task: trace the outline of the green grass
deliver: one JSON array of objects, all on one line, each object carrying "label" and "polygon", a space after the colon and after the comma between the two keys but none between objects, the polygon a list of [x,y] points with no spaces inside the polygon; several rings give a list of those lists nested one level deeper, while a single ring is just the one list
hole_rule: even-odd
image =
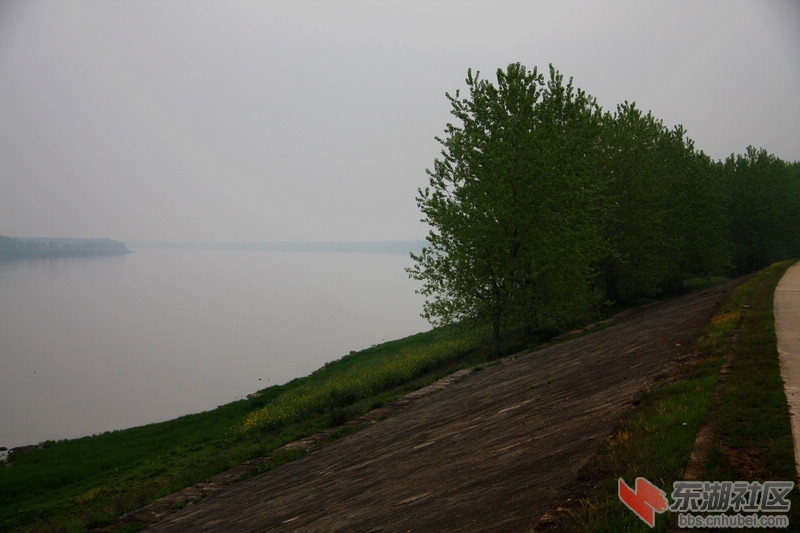
[{"label": "green grass", "polygon": [[[639,406],[603,445],[597,458],[584,474],[584,481],[574,487],[572,495],[561,502],[551,517],[550,527],[563,531],[665,531],[670,523],[670,512],[656,516],[655,528],[651,529],[621,503],[618,497],[618,478],[622,478],[631,486],[637,477],[645,477],[670,495],[673,482],[682,479],[700,427],[710,410],[722,363],[731,350],[735,350],[735,358],[714,418],[716,431],[706,465],[704,480],[715,481],[795,480],[794,460],[785,394],[779,373],[772,309],[772,299],[776,285],[792,261],[774,264],[755,275],[732,293],[691,349],[700,355],[682,364],[679,370],[679,380],[646,393]],[[742,456],[758,466],[758,470],[736,468]],[[800,503],[794,495],[792,523],[800,523],[797,511]],[[749,305],[740,326],[741,311]],[[733,450],[733,462],[726,459]]]},{"label": "green grass", "polygon": [[[695,436],[707,413],[718,377],[719,358],[709,358],[691,370],[691,375],[682,380],[645,394],[636,410],[613,435],[606,439],[597,462],[589,474],[589,485],[580,487],[570,500],[561,503],[556,529],[566,531],[642,531],[650,529],[619,501],[617,494],[618,477],[622,477],[631,486],[636,477],[645,477],[666,491],[673,481],[681,479],[695,440]],[[664,531],[665,519],[658,515],[655,531]]]},{"label": "green grass", "polygon": [[384,349],[372,349],[348,356],[322,368],[268,404],[247,414],[236,429],[240,434],[257,430],[272,429],[372,397],[381,392],[404,384],[435,369],[462,359],[478,345],[478,338],[468,336],[461,338],[440,339],[435,342],[415,343],[411,342],[387,355]]},{"label": "green grass", "polygon": [[[795,462],[788,407],[780,371],[774,322],[774,288],[791,262],[784,262],[762,272],[760,277],[763,281],[753,291],[752,303],[744,316],[734,362],[722,393],[722,401],[716,416],[715,432],[705,471],[708,479],[757,481],[774,480],[796,480]],[[792,493],[792,513],[789,523],[800,524],[800,499],[796,488]]]}]

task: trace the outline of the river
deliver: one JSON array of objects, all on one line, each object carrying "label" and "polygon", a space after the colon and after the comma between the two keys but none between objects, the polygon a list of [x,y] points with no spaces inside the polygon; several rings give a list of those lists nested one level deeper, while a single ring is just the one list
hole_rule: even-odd
[{"label": "river", "polygon": [[423,301],[403,269],[410,264],[409,254],[287,251],[136,248],[131,255],[101,257],[0,262],[0,446],[10,447],[95,434],[160,421],[207,410],[243,397],[259,389],[303,376],[353,350],[431,329],[419,315]]}]

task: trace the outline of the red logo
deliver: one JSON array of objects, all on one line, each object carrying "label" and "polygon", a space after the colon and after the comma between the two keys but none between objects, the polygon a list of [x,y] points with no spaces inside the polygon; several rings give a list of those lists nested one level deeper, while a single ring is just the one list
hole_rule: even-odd
[{"label": "red logo", "polygon": [[635,490],[631,489],[620,477],[618,484],[618,494],[621,501],[647,524],[652,528],[655,524],[655,513],[662,513],[668,509],[668,501],[665,493],[660,489],[645,478],[639,477],[635,481]]}]

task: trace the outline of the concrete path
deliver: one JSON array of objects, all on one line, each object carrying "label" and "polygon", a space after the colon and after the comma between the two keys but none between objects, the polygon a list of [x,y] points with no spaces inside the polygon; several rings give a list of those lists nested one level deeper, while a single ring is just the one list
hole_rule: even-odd
[{"label": "concrete path", "polygon": [[794,446],[796,469],[800,478],[800,262],[788,269],[776,288],[774,302],[775,327],[776,331],[780,366],[790,413]]}]

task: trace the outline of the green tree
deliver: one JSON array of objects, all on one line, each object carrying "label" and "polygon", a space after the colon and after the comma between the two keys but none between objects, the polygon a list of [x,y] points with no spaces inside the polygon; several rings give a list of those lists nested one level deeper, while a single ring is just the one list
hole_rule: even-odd
[{"label": "green tree", "polygon": [[729,261],[726,190],[719,174],[705,155],[697,152],[682,126],[669,129],[650,113],[644,114],[632,102],[618,105],[615,115],[606,115],[601,165],[611,184],[607,203],[608,214],[604,227],[611,246],[609,255],[600,263],[601,275],[598,280],[608,299],[615,301],[629,301],[639,297],[679,289],[686,278],[723,272]]},{"label": "green tree", "polygon": [[601,111],[593,99],[569,83],[551,65],[548,80],[534,68],[531,72],[517,62],[497,71],[496,85],[469,71],[466,80],[469,97],[446,94],[458,124],[447,123],[444,138],[437,138],[444,150],[428,172],[429,186],[418,191],[417,203],[430,229],[427,246],[418,254],[412,254],[415,265],[407,270],[411,277],[424,282],[420,293],[427,297],[423,315],[435,325],[463,321],[475,321],[492,326],[492,353],[497,357],[502,326],[550,327],[575,318],[588,310],[594,302],[590,286],[592,268],[604,251],[600,230],[603,180],[597,179],[595,158],[600,140]]},{"label": "green tree", "polygon": [[662,283],[673,269],[672,262],[678,243],[671,238],[670,231],[672,201],[667,183],[662,177],[664,162],[659,145],[665,130],[664,124],[649,113],[643,114],[634,103],[619,104],[614,115],[607,115],[603,147],[603,172],[612,180],[607,203],[609,213],[604,226],[608,239],[611,243],[610,253],[601,263],[602,278],[597,281],[603,285],[608,299],[615,301],[628,301],[642,295],[650,295],[658,292]]},{"label": "green tree", "polygon": [[731,247],[728,229],[729,225],[728,215],[730,198],[722,176],[714,168],[709,158],[701,152],[696,151],[692,140],[688,138],[683,127],[678,126],[665,133],[662,139],[662,150],[669,193],[673,205],[671,210],[672,218],[669,223],[672,239],[677,245],[670,253],[674,254],[673,268],[664,284],[665,288],[682,289],[683,281],[690,278],[728,272],[731,265]]},{"label": "green tree", "polygon": [[733,240],[736,273],[742,274],[756,270],[779,260],[800,255],[800,176],[798,172],[798,163],[789,164],[766,151],[749,146],[743,155],[731,155],[724,163],[724,172],[731,191],[731,232]]}]

